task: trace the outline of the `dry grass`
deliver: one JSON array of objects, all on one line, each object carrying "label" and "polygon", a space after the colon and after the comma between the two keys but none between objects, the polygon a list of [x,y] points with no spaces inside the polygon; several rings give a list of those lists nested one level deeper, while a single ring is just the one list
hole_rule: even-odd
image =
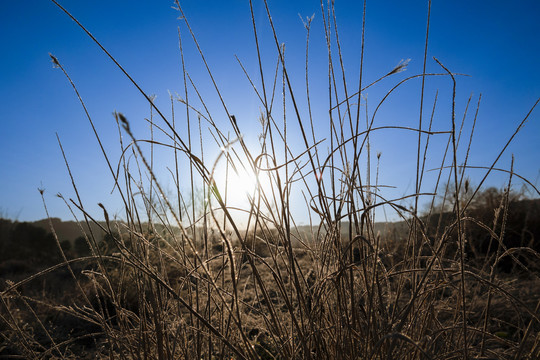
[{"label": "dry grass", "polygon": [[[358,89],[347,89],[333,7],[322,9],[328,45],[340,49],[328,55],[335,68],[328,74],[332,104],[328,116],[329,133],[324,152],[315,138],[312,119],[302,116],[296,105],[297,94],[291,86],[282,48],[276,38],[277,67],[274,79],[262,79],[257,94],[261,100],[263,130],[260,149],[249,149],[242,139],[239,124],[223,102],[235,139],[231,141],[203,108],[199,110],[188,100],[199,95],[184,68],[185,93],[180,102],[186,108],[187,138],[178,135],[176,120],[168,119],[117,62],[118,66],[153,106],[152,130],[167,135],[170,143],[136,139],[125,116],[116,113],[117,126],[127,135],[130,143],[120,142],[123,155],[116,166],[101,147],[125,207],[124,221],[113,221],[103,206],[106,223],[96,222],[79,197],[66,203],[80,223],[99,223],[107,241],[97,242],[95,233],[84,233],[92,254],[86,258],[64,259],[61,264],[15,283],[4,283],[0,293],[0,353],[7,358],[260,359],[532,359],[540,358],[539,271],[517,255],[540,256],[532,249],[507,249],[504,244],[510,189],[498,197],[496,217],[483,224],[468,215],[468,210],[497,161],[487,166],[484,179],[472,190],[458,164],[466,165],[470,143],[463,145],[454,107],[449,131],[432,132],[433,115],[426,130],[425,119],[419,118],[418,134],[416,190],[406,198],[414,200],[412,208],[402,206],[402,199],[383,199],[379,193],[380,185],[368,174],[380,172],[369,146],[371,133],[386,130],[373,124],[375,117],[364,119],[360,112],[361,91],[375,84],[364,84],[360,77]],[[223,163],[230,173],[243,168],[272,185],[258,188],[250,198],[246,226],[238,223],[227,200],[227,183],[216,183],[216,171]],[[433,202],[427,213],[420,216],[419,203],[429,140],[435,135],[448,141],[448,151],[440,163],[439,180],[431,196],[444,193],[444,201]],[[154,169],[154,157],[141,147],[145,144],[169,149],[177,161],[171,172],[177,185],[187,177],[192,191],[166,194]],[[479,264],[467,260],[467,234],[472,222],[492,238],[494,255]],[[303,184],[312,227],[298,227],[288,201],[297,184]],[[224,148],[218,159],[205,160],[201,140],[190,138],[201,121],[206,121],[218,146]],[[393,209],[403,220],[393,232],[376,229],[374,211],[383,207]],[[33,285],[62,268],[64,272],[66,292],[54,295]],[[300,126],[304,150],[295,154],[287,141],[287,121]],[[455,84],[455,74],[441,65],[441,74],[413,74],[396,85],[421,77],[423,105],[424,83],[431,75],[444,75]],[[497,263],[508,256],[520,264],[520,276],[499,271]],[[404,62],[380,78],[395,76],[407,67]],[[201,189],[208,202],[196,205],[196,190]],[[78,91],[60,62],[51,54],[53,61]],[[368,177],[361,177],[360,162],[367,161]],[[458,159],[461,147],[467,148],[465,159]],[[508,190],[516,176],[510,168]],[[448,212],[438,211],[437,204],[443,204]],[[190,165],[179,169],[183,157]],[[306,57],[306,90],[309,76]],[[282,112],[272,107],[281,102]],[[269,12],[268,21],[274,31]]]}]

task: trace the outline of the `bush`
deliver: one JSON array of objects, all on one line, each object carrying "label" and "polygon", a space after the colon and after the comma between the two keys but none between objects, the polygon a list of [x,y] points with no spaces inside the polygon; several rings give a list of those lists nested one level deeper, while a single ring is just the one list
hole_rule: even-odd
[{"label": "bush", "polygon": [[61,258],[59,250],[53,235],[47,232],[43,229],[26,222],[19,223],[19,222],[14,223],[3,220],[0,242],[2,251],[0,257],[0,261],[11,260],[21,260],[26,262],[30,266],[39,266],[56,264]]}]

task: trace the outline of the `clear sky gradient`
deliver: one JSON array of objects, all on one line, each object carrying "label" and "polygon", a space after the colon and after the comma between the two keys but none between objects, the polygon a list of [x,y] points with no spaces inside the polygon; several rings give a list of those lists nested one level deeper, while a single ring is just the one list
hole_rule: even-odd
[{"label": "clear sky gradient", "polygon": [[[56,55],[78,87],[107,150],[116,164],[119,155],[118,132],[112,114],[115,110],[124,113],[131,122],[136,135],[148,137],[149,106],[138,92],[90,38],[49,0],[0,1],[0,4],[0,192],[0,215],[22,221],[36,220],[46,217],[37,188],[43,187],[51,216],[72,219],[64,203],[54,195],[61,193],[67,198],[75,196],[56,138],[58,132],[82,197],[97,218],[101,218],[97,203],[102,201],[112,213],[121,214],[121,206],[114,194],[110,195],[113,183],[93,133],[75,93],[60,70],[53,68],[48,53]],[[516,1],[432,1],[427,72],[440,72],[433,55],[453,72],[471,75],[458,78],[456,108],[459,122],[469,95],[473,94],[465,128],[470,129],[479,93],[482,97],[469,161],[470,165],[490,165],[515,129],[540,96],[540,2],[536,0]],[[181,30],[187,69],[215,116],[227,131],[231,131],[193,42],[172,1],[59,1],[90,30],[148,93],[157,95],[156,103],[167,115],[171,114],[169,92],[183,94],[183,88],[177,26]],[[189,1],[181,4],[231,111],[235,115],[248,143],[256,146],[260,126],[257,119],[261,106],[233,55],[237,55],[260,89],[255,47],[248,1]],[[407,71],[393,76],[367,92],[368,110],[372,111],[385,93],[399,80],[422,71],[427,11],[427,1],[372,1],[367,2],[364,83],[368,83],[385,74],[403,59],[411,59]],[[326,47],[319,0],[294,1],[270,0],[269,5],[280,41],[285,43],[287,65],[300,99],[301,113],[306,116],[304,77],[306,32],[299,17],[313,16],[310,45],[310,88],[318,139],[323,139],[328,125],[326,101],[328,88]],[[372,151],[382,151],[380,183],[398,187],[390,196],[397,197],[414,192],[416,135],[389,131],[373,138]],[[540,111],[537,107],[497,166],[509,169],[511,153],[515,155],[515,171],[537,185],[540,167]],[[359,1],[336,1],[336,12],[348,86],[356,88],[358,81],[362,10]],[[378,125],[418,126],[420,84],[419,80],[410,83],[388,101],[376,119]],[[449,130],[451,81],[447,79],[428,80],[423,116],[428,120],[437,88],[440,96],[434,130]],[[260,28],[265,70],[270,79],[276,64],[275,44],[268,31],[268,23],[262,1],[254,0],[255,16]],[[210,164],[216,155],[211,137],[207,136],[206,162]],[[494,173],[487,185],[504,186],[508,176]],[[177,121],[182,123],[185,111],[177,101]],[[481,178],[483,171],[470,170],[473,183]],[[442,142],[433,139],[433,149],[436,159]],[[173,182],[165,179],[165,187],[171,189]],[[432,180],[426,179],[426,192]]]}]

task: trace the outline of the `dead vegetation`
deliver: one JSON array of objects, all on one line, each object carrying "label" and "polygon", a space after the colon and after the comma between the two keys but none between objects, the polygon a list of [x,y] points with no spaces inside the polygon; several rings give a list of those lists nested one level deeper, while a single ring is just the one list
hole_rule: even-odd
[{"label": "dead vegetation", "polygon": [[[119,141],[122,153],[117,165],[103,152],[117,191],[124,201],[125,217],[121,222],[111,218],[103,206],[104,222],[96,222],[79,197],[65,201],[85,230],[99,225],[101,234],[82,232],[89,253],[85,256],[63,249],[52,227],[51,243],[56,243],[57,262],[32,274],[10,280],[9,274],[20,273],[16,264],[4,262],[0,292],[0,356],[8,358],[251,359],[536,359],[540,358],[540,284],[538,276],[538,203],[532,200],[515,201],[511,188],[517,176],[510,167],[507,187],[501,191],[481,190],[484,180],[495,168],[497,160],[485,167],[485,176],[475,188],[466,179],[467,159],[458,159],[464,147],[467,155],[471,144],[462,142],[453,106],[450,130],[433,132],[431,123],[412,130],[418,133],[417,191],[400,199],[383,199],[377,177],[366,176],[358,164],[365,162],[375,175],[379,170],[370,155],[370,134],[390,127],[377,127],[374,116],[360,119],[361,91],[379,81],[349,91],[336,52],[327,54],[334,67],[328,74],[333,105],[327,115],[331,131],[324,152],[314,134],[312,118],[305,118],[294,108],[273,109],[273,97],[295,104],[296,92],[292,89],[282,47],[275,37],[276,67],[273,83],[261,81],[260,90],[256,90],[261,102],[261,149],[251,149],[244,143],[239,122],[222,103],[236,140],[226,137],[204,108],[187,100],[198,95],[184,68],[185,95],[177,100],[185,107],[188,130],[204,120],[221,151],[219,158],[206,161],[189,131],[186,138],[141,89],[154,110],[150,129],[164,134],[170,142],[136,138],[125,116],[115,113],[118,126],[128,140]],[[258,180],[245,210],[247,225],[238,223],[228,199],[227,181],[218,184],[216,172],[222,164],[231,173],[243,168]],[[420,190],[429,140],[436,136],[449,144],[438,169],[442,181],[429,194],[434,200],[425,213],[419,209]],[[153,158],[144,146],[169,148],[176,160],[171,171],[177,185],[189,174],[190,193],[165,194]],[[291,191],[303,191],[312,226],[297,226],[290,203]],[[322,10],[328,44],[339,44],[332,5]],[[402,222],[381,229],[375,221],[374,211],[384,207],[394,210]],[[287,120],[299,125],[304,150],[296,154],[289,144],[286,131]],[[417,79],[427,82],[432,74],[419,74],[402,79],[399,84]],[[455,84],[455,75],[435,59],[450,84]],[[380,78],[395,76],[407,67],[402,62]],[[59,60],[51,55],[54,63],[76,88]],[[202,189],[203,201],[197,204],[196,189]],[[177,2],[185,26],[192,31]],[[269,27],[276,34],[269,11]],[[404,206],[406,199],[413,200],[413,206]],[[528,114],[515,132],[520,132]],[[264,178],[271,186],[262,186]],[[536,196],[539,191],[529,184]]]}]

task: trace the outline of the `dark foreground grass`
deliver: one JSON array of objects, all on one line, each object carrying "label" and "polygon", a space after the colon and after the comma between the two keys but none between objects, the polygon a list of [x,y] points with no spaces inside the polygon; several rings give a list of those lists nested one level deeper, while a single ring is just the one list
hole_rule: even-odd
[{"label": "dark foreground grass", "polygon": [[[526,221],[516,230],[509,221],[512,204],[522,204],[511,190],[514,179],[527,182],[509,169],[506,189],[492,193],[480,190],[502,154],[530,115],[526,116],[493,162],[485,166],[485,175],[474,189],[465,176],[470,143],[463,139],[453,104],[449,130],[432,132],[433,114],[427,127],[420,117],[418,129],[402,128],[418,134],[415,192],[399,199],[385,199],[377,178],[379,154],[372,156],[369,144],[371,133],[400,128],[377,126],[374,116],[361,115],[362,91],[378,82],[366,85],[360,76],[358,88],[347,89],[333,7],[321,6],[328,46],[330,97],[327,138],[323,149],[316,137],[311,116],[304,117],[296,105],[299,94],[293,91],[284,53],[268,11],[268,23],[275,38],[276,66],[273,78],[263,78],[264,70],[260,65],[260,88],[254,88],[261,102],[261,148],[248,149],[238,123],[223,101],[233,139],[217,126],[184,67],[184,95],[179,100],[186,111],[187,136],[180,136],[175,120],[167,118],[113,57],[89,34],[142,93],[152,107],[151,129],[169,138],[169,142],[135,138],[128,119],[118,112],[114,117],[129,141],[119,140],[123,156],[114,163],[95,134],[125,208],[123,221],[112,220],[103,206],[104,223],[86,211],[74,181],[75,199],[65,200],[81,227],[90,254],[70,257],[54,235],[62,256],[58,264],[22,278],[3,280],[0,296],[0,356],[7,358],[250,359],[536,359],[540,358],[540,281],[538,277],[538,242]],[[241,225],[229,200],[229,183],[216,181],[220,165],[231,173],[243,171],[254,175],[258,185],[250,195]],[[421,192],[430,138],[447,141],[447,150],[440,162],[436,187],[430,192]],[[166,193],[155,169],[154,147],[170,149],[176,161],[170,170],[178,189],[175,194]],[[205,160],[201,140],[190,137],[204,122],[222,151],[217,159]],[[422,79],[421,105],[424,97],[424,83],[432,76],[445,76],[454,87],[451,101],[455,104],[455,75],[440,62],[441,74],[426,74],[428,30],[423,73],[406,77],[387,93],[415,78]],[[312,226],[298,227],[290,203],[291,191],[303,191]],[[395,211],[401,222],[381,228],[375,222],[375,212],[383,208]],[[299,128],[303,150],[296,153],[288,143],[287,122]],[[419,197],[434,198],[427,212],[420,214]],[[392,77],[406,69],[405,61],[380,78]],[[61,63],[51,54],[52,60],[77,90]],[[253,18],[253,27],[259,59],[258,25]],[[195,44],[196,40],[178,2],[178,8]],[[100,227],[102,235],[89,230],[91,222]],[[191,184],[188,194],[179,190],[184,183]],[[523,213],[535,217],[536,212],[526,207]],[[203,202],[197,203],[197,188],[202,192]],[[92,119],[79,96],[90,124]],[[412,206],[404,206],[404,200],[412,200]],[[385,105],[385,96],[376,108]]]}]

